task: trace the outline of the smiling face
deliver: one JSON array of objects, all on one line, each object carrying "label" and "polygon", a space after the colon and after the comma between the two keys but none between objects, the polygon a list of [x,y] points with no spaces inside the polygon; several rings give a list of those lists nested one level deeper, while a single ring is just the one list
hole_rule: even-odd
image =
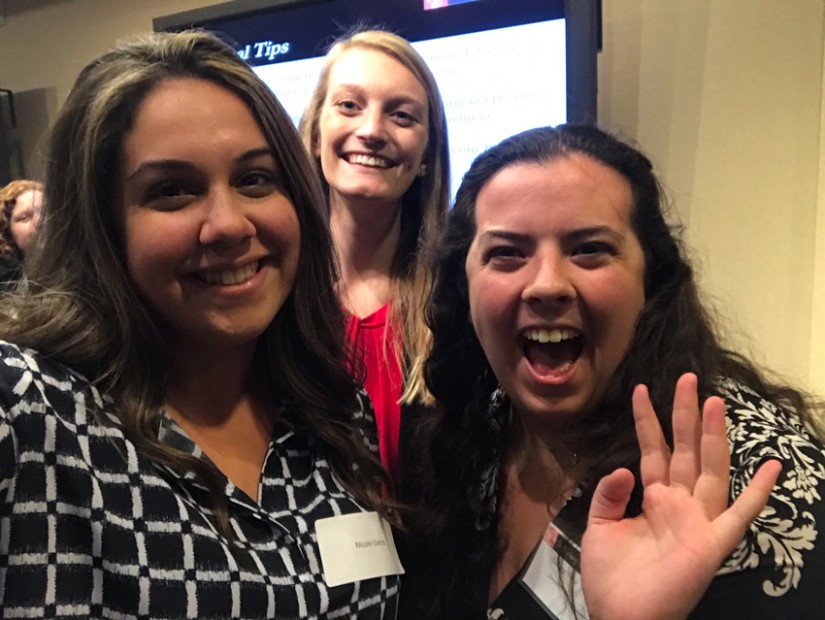
[{"label": "smiling face", "polygon": [[42,205],[42,193],[38,190],[27,190],[17,196],[9,220],[9,228],[14,242],[23,254],[27,252],[33,239],[33,235],[40,221]]},{"label": "smiling face", "polygon": [[318,136],[315,155],[320,159],[323,174],[330,187],[331,202],[341,199],[370,200],[397,203],[412,184],[420,170],[428,140],[428,99],[425,89],[412,72],[392,57],[376,50],[356,47],[345,52],[332,66],[328,76],[327,91],[318,122]]},{"label": "smiling face", "polygon": [[193,79],[171,79],[160,84],[139,104],[131,131],[126,136],[121,149],[119,187],[125,227],[127,268],[132,280],[154,311],[164,319],[171,331],[170,338],[179,343],[230,345],[254,343],[277,314],[293,287],[299,255],[299,225],[294,206],[283,192],[279,168],[258,125],[246,105],[234,94],[210,82]]},{"label": "smiling face", "polygon": [[499,170],[479,192],[476,204],[477,231],[466,260],[472,324],[494,372],[519,414],[538,417],[546,424],[562,423],[593,409],[632,343],[636,323],[644,303],[644,253],[630,224],[632,196],[628,182],[616,171],[586,156],[574,155],[539,163],[518,163]]}]

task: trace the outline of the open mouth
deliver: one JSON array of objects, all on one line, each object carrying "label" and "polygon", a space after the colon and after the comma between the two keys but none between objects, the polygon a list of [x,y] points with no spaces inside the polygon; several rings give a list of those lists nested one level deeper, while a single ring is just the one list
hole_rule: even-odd
[{"label": "open mouth", "polygon": [[250,280],[257,272],[261,261],[255,261],[242,267],[232,270],[207,270],[196,272],[194,275],[196,279],[208,284],[215,284],[227,286],[242,284]]},{"label": "open mouth", "polygon": [[381,156],[361,154],[347,154],[342,157],[349,163],[374,168],[387,169],[392,167],[396,164],[393,161]]},{"label": "open mouth", "polygon": [[555,329],[535,329],[527,330],[522,336],[522,344],[524,353],[532,368],[540,375],[558,375],[567,371],[576,361],[582,353],[584,345],[584,339],[580,331],[564,328]]}]

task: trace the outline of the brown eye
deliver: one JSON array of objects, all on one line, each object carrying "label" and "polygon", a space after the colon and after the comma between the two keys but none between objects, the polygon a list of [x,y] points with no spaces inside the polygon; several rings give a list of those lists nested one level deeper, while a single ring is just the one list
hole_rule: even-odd
[{"label": "brown eye", "polygon": [[614,250],[609,244],[602,242],[587,242],[577,246],[573,253],[575,255],[582,255],[586,256],[607,254],[610,255],[616,254]]},{"label": "brown eye", "polygon": [[272,182],[270,175],[266,173],[256,171],[247,174],[242,178],[241,185],[248,186],[261,186],[273,183]]},{"label": "brown eye", "polygon": [[509,246],[498,246],[490,248],[485,254],[485,257],[489,260],[496,258],[501,258],[520,257],[521,253],[516,248]]},{"label": "brown eye", "polygon": [[483,255],[483,263],[491,266],[492,268],[505,271],[517,269],[525,260],[524,254],[517,248],[513,246],[505,245],[507,246],[494,246],[487,250]]},{"label": "brown eye", "polygon": [[164,181],[151,186],[146,193],[144,198],[143,203],[157,210],[175,210],[182,207],[189,202],[192,197],[197,193],[195,189],[177,181]]},{"label": "brown eye", "polygon": [[280,189],[275,176],[272,172],[261,170],[253,170],[242,175],[237,183],[239,190],[246,195],[254,198],[267,196]]},{"label": "brown eye", "polygon": [[174,183],[165,183],[155,187],[151,193],[150,191],[150,197],[155,198],[172,198],[180,196],[184,194],[184,191],[180,184]]}]

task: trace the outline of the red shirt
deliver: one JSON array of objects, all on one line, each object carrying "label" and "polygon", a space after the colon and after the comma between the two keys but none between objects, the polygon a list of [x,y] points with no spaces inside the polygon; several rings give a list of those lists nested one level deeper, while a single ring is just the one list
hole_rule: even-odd
[{"label": "red shirt", "polygon": [[373,404],[377,426],[380,456],[382,462],[394,481],[398,480],[399,433],[400,425],[400,400],[402,392],[403,379],[393,343],[393,334],[392,327],[387,325],[387,316],[389,305],[384,305],[372,314],[362,319],[350,314],[347,325],[347,338],[362,355],[366,372],[364,386]]}]

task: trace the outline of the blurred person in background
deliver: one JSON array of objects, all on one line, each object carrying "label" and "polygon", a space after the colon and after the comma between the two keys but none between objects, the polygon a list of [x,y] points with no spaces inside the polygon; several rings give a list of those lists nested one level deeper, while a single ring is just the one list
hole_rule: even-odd
[{"label": "blurred person in background", "polygon": [[43,187],[41,183],[31,180],[14,180],[0,190],[0,204],[3,208],[0,212],[0,290],[12,286],[22,278],[24,258],[32,247],[40,220],[43,198]]}]

